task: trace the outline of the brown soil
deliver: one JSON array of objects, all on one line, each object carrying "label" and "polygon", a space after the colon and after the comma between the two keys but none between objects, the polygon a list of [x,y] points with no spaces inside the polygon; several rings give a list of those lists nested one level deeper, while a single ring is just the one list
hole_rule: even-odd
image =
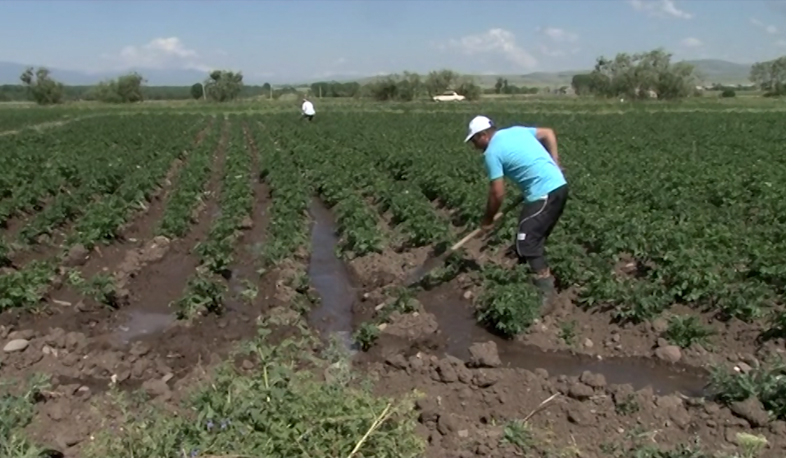
[{"label": "brown soil", "polygon": [[[754,328],[735,323],[719,330],[715,348],[674,351],[659,341],[664,322],[635,326],[612,325],[607,316],[584,311],[574,305],[575,290],[562,291],[557,312],[534,325],[528,334],[509,342],[488,333],[474,323],[473,303],[480,293],[477,268],[469,267],[455,278],[420,293],[415,313],[392,313],[381,327],[377,344],[357,357],[357,366],[378,377],[377,392],[396,396],[415,389],[426,395],[416,404],[420,415],[419,431],[428,441],[427,457],[522,456],[518,449],[502,439],[511,420],[525,420],[528,433],[520,436],[531,457],[607,457],[609,444],[645,443],[672,446],[700,436],[705,446],[717,450],[734,449],[739,431],[765,435],[770,443],[762,458],[782,457],[786,451],[786,422],[764,420],[761,405],[746,402],[731,409],[691,396],[702,390],[706,375],[700,368],[713,360],[745,370],[757,364],[763,352],[753,342]],[[210,368],[224,358],[231,347],[254,333],[258,315],[283,313],[295,295],[287,282],[304,269],[305,253],[258,278],[255,265],[255,249],[264,241],[269,194],[266,185],[258,180],[257,148],[244,125],[247,145],[254,158],[252,177],[256,205],[237,242],[226,314],[199,318],[189,323],[173,323],[168,303],[180,296],[198,261],[189,251],[206,235],[218,206],[216,199],[225,160],[228,129],[225,124],[205,198],[189,235],[176,241],[154,236],[152,231],[168,195],[166,184],[159,198],[128,227],[125,240],[95,253],[74,253],[82,273],[108,272],[124,282],[128,304],[118,311],[97,307],[82,297],[52,294],[70,306],[53,306],[40,316],[18,311],[0,314],[0,343],[25,338],[30,343],[23,351],[0,353],[3,378],[17,378],[36,373],[50,374],[52,383],[28,431],[33,439],[63,451],[66,457],[77,457],[89,438],[113,419],[110,384],[125,390],[141,388],[158,401],[174,404],[191,384],[208,376]],[[359,293],[353,312],[356,325],[377,315],[393,289],[403,284],[404,277],[431,255],[430,247],[401,252],[388,247],[383,253],[354,259],[348,264]],[[467,255],[481,264],[491,262],[512,265],[513,261],[487,251],[480,240],[467,244]],[[575,320],[572,338],[564,341],[566,325]],[[249,283],[257,290],[256,296],[240,295]],[[619,266],[619,274],[630,274],[629,262]],[[150,333],[132,335],[135,327],[147,327]],[[674,313],[695,313],[677,305]],[[280,329],[278,338],[286,336],[287,328]]]},{"label": "brown soil", "polygon": [[[165,182],[157,200],[128,227],[125,240],[94,253],[79,253],[79,270],[86,273],[107,272],[121,280],[128,293],[128,305],[116,311],[98,307],[71,291],[58,290],[55,295],[61,304],[70,299],[70,306],[53,304],[41,314],[11,310],[0,315],[0,341],[4,347],[10,340],[25,339],[30,343],[21,351],[0,353],[3,379],[18,379],[38,372],[51,376],[51,387],[45,393],[45,400],[37,404],[37,414],[27,431],[34,440],[64,452],[66,457],[76,457],[92,435],[112,419],[110,386],[115,385],[122,390],[142,389],[158,401],[175,403],[188,386],[209,374],[209,368],[223,360],[231,348],[254,334],[260,314],[287,302],[294,294],[287,285],[293,273],[302,271],[305,266],[294,261],[259,277],[254,266],[258,247],[265,239],[269,193],[265,184],[259,181],[256,147],[248,136],[248,146],[254,157],[254,168],[251,172],[256,205],[236,245],[234,276],[228,282],[230,294],[226,301],[227,311],[221,316],[210,315],[187,322],[176,322],[168,304],[182,295],[187,279],[194,271],[198,261],[189,251],[206,235],[218,207],[217,200],[226,152],[229,125],[227,121],[214,157],[214,166],[205,200],[199,209],[197,222],[183,239],[171,240],[153,235],[153,228],[162,214],[158,207],[164,205],[169,189]],[[254,298],[241,299],[235,286],[251,285],[259,292]]]},{"label": "brown soil", "polygon": [[[155,227],[151,222],[159,221],[166,207],[166,203],[172,180],[178,173],[183,163],[179,159],[174,161],[161,186],[157,189],[147,207],[131,218],[128,224],[120,230],[120,243],[109,245],[103,250],[99,247],[87,257],[83,272],[86,276],[91,276],[98,272],[94,266],[102,265],[108,271],[107,265],[114,265],[124,256],[125,252],[134,247],[140,239],[147,240],[151,238]],[[17,268],[23,266],[31,261],[52,259],[60,254],[64,242],[74,223],[73,221],[68,221],[61,227],[55,230],[51,237],[47,236],[41,236],[37,244],[15,252],[11,256],[12,262]],[[7,223],[7,228],[3,231],[8,241],[13,240],[20,230],[33,218],[36,214],[24,214],[10,219]],[[199,146],[215,122],[215,118],[210,118],[207,126],[198,133],[194,141],[194,147]],[[49,202],[45,200],[42,204],[42,209],[46,207]],[[81,265],[84,260],[74,259]]]},{"label": "brown soil", "polygon": [[[526,419],[533,436],[527,442],[533,456],[609,457],[608,444],[630,444],[634,434],[647,439],[640,443],[667,446],[690,442],[697,435],[712,450],[734,449],[739,431],[767,436],[770,445],[762,457],[783,456],[786,451],[786,421],[767,422],[762,406],[756,401],[732,410],[694,396],[706,395],[707,366],[718,363],[732,370],[750,370],[772,352],[783,351],[782,343],[755,344],[760,328],[738,322],[722,325],[709,316],[676,304],[669,313],[699,316],[702,322],[717,331],[708,349],[697,345],[687,349],[672,348],[661,336],[667,324],[664,318],[646,324],[620,326],[612,323],[608,315],[584,310],[575,304],[576,289],[561,291],[555,312],[534,324],[528,333],[511,341],[492,335],[475,323],[473,303],[481,292],[478,270],[471,268],[452,279],[418,293],[419,311],[405,315],[394,312],[382,326],[376,345],[358,357],[359,363],[381,377],[377,387],[380,394],[397,395],[416,388],[427,395],[419,404],[421,432],[428,440],[428,457],[493,456],[519,456],[515,448],[501,440],[506,422]],[[382,303],[390,302],[390,290],[429,255],[428,248],[400,253],[391,250],[351,261],[361,289],[354,309],[356,325],[379,316]],[[479,239],[467,245],[465,255],[481,265],[490,262],[513,267],[516,261],[502,253],[492,254]],[[616,270],[619,275],[635,275],[636,265],[624,258]],[[537,407],[547,399],[551,399],[541,411]],[[566,328],[573,330],[566,343]]]}]

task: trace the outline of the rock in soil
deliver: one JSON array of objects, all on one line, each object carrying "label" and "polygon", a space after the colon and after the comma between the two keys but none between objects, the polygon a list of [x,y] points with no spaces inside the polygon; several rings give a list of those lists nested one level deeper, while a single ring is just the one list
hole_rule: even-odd
[{"label": "rock in soil", "polygon": [[158,379],[153,380],[149,380],[143,383],[142,387],[146,392],[152,396],[157,397],[169,397],[171,393],[170,389],[164,380]]},{"label": "rock in soil", "polygon": [[72,247],[68,252],[62,264],[66,267],[75,267],[83,265],[87,262],[89,252],[82,244],[77,244]]},{"label": "rock in soil", "polygon": [[746,420],[754,427],[759,427],[766,426],[769,422],[769,415],[759,400],[754,397],[747,398],[747,400],[731,404],[730,409],[735,415]]},{"label": "rock in soil", "polygon": [[568,396],[574,399],[582,401],[588,399],[594,395],[594,391],[592,387],[580,382],[576,382],[571,385],[568,390]]},{"label": "rock in soil", "polygon": [[10,340],[24,339],[25,340],[31,340],[35,335],[34,331],[30,330],[21,330],[19,331],[13,331],[8,334],[7,337]]},{"label": "rock in soil", "polygon": [[652,326],[652,330],[657,333],[660,334],[664,332],[668,329],[668,325],[669,325],[667,320],[663,318],[657,318],[652,321],[651,326]]},{"label": "rock in soil", "polygon": [[496,343],[492,341],[489,341],[484,343],[475,343],[469,348],[470,358],[469,365],[473,367],[485,367],[492,368],[501,366],[502,364],[498,351]]},{"label": "rock in soil", "polygon": [[593,388],[604,388],[606,385],[606,380],[604,374],[594,374],[590,371],[586,371],[581,374],[580,381],[583,383]]},{"label": "rock in soil", "polygon": [[4,346],[3,351],[8,353],[22,351],[26,349],[29,345],[29,341],[25,339],[15,339],[10,341]]},{"label": "rock in soil", "polygon": [[581,426],[585,426],[590,425],[594,423],[594,417],[588,408],[584,407],[584,406],[580,404],[571,407],[567,409],[567,417],[570,422]]},{"label": "rock in soil", "polygon": [[679,361],[682,356],[680,348],[677,346],[671,345],[660,347],[655,350],[655,356],[660,359],[667,362],[671,363],[675,363]]}]

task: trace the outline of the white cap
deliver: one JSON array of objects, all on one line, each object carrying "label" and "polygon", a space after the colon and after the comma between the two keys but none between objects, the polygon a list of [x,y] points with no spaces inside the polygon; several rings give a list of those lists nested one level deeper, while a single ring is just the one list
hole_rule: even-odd
[{"label": "white cap", "polygon": [[470,141],[471,138],[478,133],[492,127],[493,123],[489,118],[485,116],[480,115],[473,118],[470,122],[468,126],[468,134],[465,140],[465,143]]}]

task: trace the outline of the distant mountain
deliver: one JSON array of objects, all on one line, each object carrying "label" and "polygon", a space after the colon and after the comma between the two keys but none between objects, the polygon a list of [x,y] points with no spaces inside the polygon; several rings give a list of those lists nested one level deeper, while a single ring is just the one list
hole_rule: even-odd
[{"label": "distant mountain", "polygon": [[[573,76],[577,74],[588,73],[591,69],[585,70],[576,70],[553,72],[537,72],[519,75],[469,75],[475,78],[482,87],[493,87],[498,78],[507,79],[509,84],[519,86],[535,87],[544,86],[561,86],[570,85]],[[746,64],[740,64],[721,60],[706,59],[702,60],[688,60],[687,63],[694,65],[697,73],[705,84],[716,83],[732,84],[737,83],[747,83],[751,66]],[[383,77],[376,76],[357,80],[363,84]]]},{"label": "distant mountain", "polygon": [[[53,78],[67,85],[79,86],[96,84],[101,81],[114,78],[132,71],[137,71],[148,80],[148,85],[159,86],[181,86],[190,85],[202,81],[207,77],[207,73],[194,70],[165,70],[140,68],[123,71],[113,72],[91,73],[47,67],[52,73]],[[0,84],[20,84],[19,77],[30,65],[6,62],[0,62]]]},{"label": "distant mountain", "polygon": [[[101,81],[117,77],[130,71],[136,70],[147,79],[149,86],[189,86],[196,82],[203,81],[208,73],[194,70],[165,70],[140,68],[119,72],[93,73],[59,69],[49,67],[54,78],[67,85],[93,85]],[[694,66],[705,83],[747,83],[751,65],[711,59],[686,61]],[[509,83],[518,86],[561,86],[570,84],[572,77],[576,74],[589,72],[591,70],[574,70],[555,72],[538,72],[520,75],[473,75],[483,87],[492,87],[499,77],[507,79]],[[0,84],[20,84],[19,77],[29,65],[7,62],[0,62]],[[336,76],[327,79],[338,81],[357,81],[363,84],[380,78],[379,76],[360,78],[352,76]],[[247,84],[262,84],[263,81],[246,80]],[[269,81],[273,83],[284,83],[284,81]]]},{"label": "distant mountain", "polygon": [[695,66],[696,70],[705,82],[710,83],[716,82],[719,83],[745,83],[749,82],[749,78],[751,65],[745,64],[740,64],[722,60],[708,59],[686,61]]}]

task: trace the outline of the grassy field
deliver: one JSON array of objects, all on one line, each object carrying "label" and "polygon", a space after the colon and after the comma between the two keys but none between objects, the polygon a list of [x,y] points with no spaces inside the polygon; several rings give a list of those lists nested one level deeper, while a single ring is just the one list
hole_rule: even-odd
[{"label": "grassy field", "polygon": [[[298,104],[261,100],[219,106],[196,103],[148,103],[127,107],[81,104],[50,108],[0,106],[0,147],[6,162],[0,174],[0,456],[39,456],[45,448],[71,456],[323,456],[327,457],[480,456],[692,458],[781,457],[786,451],[786,368],[780,360],[786,338],[786,268],[786,192],[782,100],[750,97],[697,99],[674,104],[603,102],[554,97],[439,105],[317,100],[314,122],[300,120]],[[559,281],[559,307],[553,316],[541,318],[536,292],[508,253],[515,230],[515,209],[488,238],[474,241],[411,289],[400,286],[407,273],[478,225],[488,187],[480,155],[462,142],[468,120],[480,112],[500,123],[554,127],[572,196],[549,246],[549,257]]]}]

